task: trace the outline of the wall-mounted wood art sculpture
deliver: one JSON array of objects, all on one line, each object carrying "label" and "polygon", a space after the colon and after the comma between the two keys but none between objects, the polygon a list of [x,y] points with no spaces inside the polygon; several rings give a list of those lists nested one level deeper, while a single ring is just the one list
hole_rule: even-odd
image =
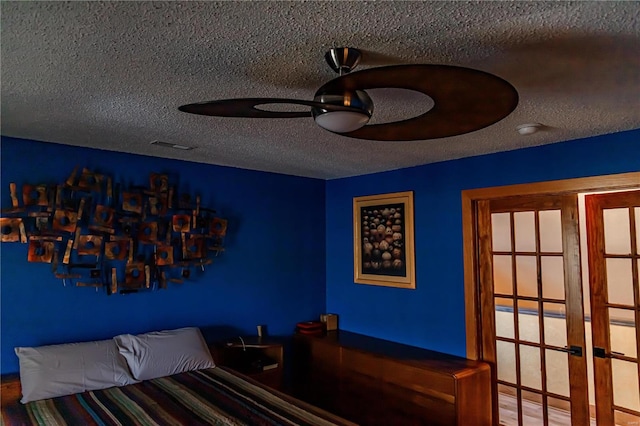
[{"label": "wall-mounted wood art sculpture", "polygon": [[22,188],[22,205],[20,205],[16,184],[10,183],[11,208],[4,209],[0,221],[0,238],[2,242],[28,243],[27,258],[29,262],[51,263],[53,275],[65,284],[71,283],[79,287],[105,288],[107,294],[136,292],[167,287],[167,283],[182,283],[193,277],[192,268],[203,270],[214,261],[210,258],[224,251],[223,242],[227,228],[227,220],[215,217],[215,211],[200,206],[200,196],[192,197],[188,194],[177,194],[166,174],[151,173],[148,188],[138,187],[122,188],[121,184],[114,184],[110,176],[95,173],[85,168],[78,177],[77,167],[64,183],[56,185],[24,184]]}]

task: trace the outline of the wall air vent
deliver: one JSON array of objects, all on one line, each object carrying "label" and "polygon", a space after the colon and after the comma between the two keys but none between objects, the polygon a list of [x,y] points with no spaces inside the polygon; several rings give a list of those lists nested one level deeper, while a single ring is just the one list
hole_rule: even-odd
[{"label": "wall air vent", "polygon": [[193,147],[182,145],[165,142],[156,140],[157,141],[153,141],[149,144],[159,146],[181,150],[191,150],[195,148],[196,147]]}]

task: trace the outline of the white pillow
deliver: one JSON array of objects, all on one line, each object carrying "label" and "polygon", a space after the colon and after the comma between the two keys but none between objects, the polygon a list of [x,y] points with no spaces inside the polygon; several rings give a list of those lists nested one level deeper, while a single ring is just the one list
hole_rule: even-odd
[{"label": "white pillow", "polygon": [[35,347],[18,347],[14,349],[19,359],[22,394],[22,403],[72,394],[86,391],[126,385],[137,382],[129,372],[124,358],[119,354],[118,349],[112,339],[108,340]]},{"label": "white pillow", "polygon": [[199,329],[195,327],[189,327],[180,329],[146,333],[137,336],[126,334],[114,337],[120,353],[126,360],[133,377],[139,380],[145,380],[167,376],[187,371],[210,368],[215,366],[214,362]]}]

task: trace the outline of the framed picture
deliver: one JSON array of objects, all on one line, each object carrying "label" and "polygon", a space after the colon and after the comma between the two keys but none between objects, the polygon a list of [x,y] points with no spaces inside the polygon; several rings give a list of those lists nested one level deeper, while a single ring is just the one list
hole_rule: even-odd
[{"label": "framed picture", "polygon": [[415,289],[414,219],[413,214],[413,191],[368,196],[356,197],[353,200],[354,238],[354,283]]}]

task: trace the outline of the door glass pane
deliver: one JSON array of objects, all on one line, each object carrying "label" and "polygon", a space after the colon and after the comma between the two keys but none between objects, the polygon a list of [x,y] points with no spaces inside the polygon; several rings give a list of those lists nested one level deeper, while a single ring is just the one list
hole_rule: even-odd
[{"label": "door glass pane", "polygon": [[505,298],[495,298],[495,314],[496,336],[500,337],[515,338],[514,329],[513,300]]},{"label": "door glass pane", "polygon": [[516,384],[516,368],[514,343],[500,341],[496,341],[497,363],[498,375],[498,379],[510,383]]},{"label": "door glass pane", "polygon": [[635,315],[633,310],[629,310],[609,308],[610,338],[611,350],[625,355],[631,357],[635,358],[637,354],[636,339]]},{"label": "door glass pane", "polygon": [[551,252],[560,253],[563,251],[562,244],[562,237],[561,214],[561,210],[551,210],[547,211],[539,211],[540,252]]},{"label": "door glass pane", "polygon": [[554,346],[563,347],[567,346],[567,331],[565,313],[565,305],[561,304],[546,303],[543,305],[544,313],[544,334],[545,344]]},{"label": "door glass pane", "polygon": [[500,424],[503,425],[518,425],[518,414],[517,393],[515,388],[499,384],[498,389],[499,416]]},{"label": "door glass pane", "polygon": [[536,252],[535,235],[535,227],[534,212],[518,212],[514,214],[515,242],[515,249],[519,252]]},{"label": "door glass pane", "polygon": [[613,391],[613,399],[616,406],[638,411],[640,411],[639,385],[637,364],[630,362],[617,359],[612,359]]},{"label": "door glass pane", "polygon": [[502,294],[509,295],[513,294],[513,285],[511,256],[503,255],[493,255],[493,267],[494,289],[494,294]]},{"label": "door glass pane", "polygon": [[517,294],[520,296],[538,297],[537,280],[536,256],[516,256],[516,274]]},{"label": "door glass pane", "polygon": [[[548,423],[550,425],[571,425],[571,407],[570,402],[560,399],[548,397],[547,401],[549,413],[549,418],[556,420]],[[595,422],[592,423],[595,426]]]},{"label": "door glass pane", "polygon": [[492,234],[492,245],[493,251],[500,251],[511,252],[511,234],[510,213],[495,213],[491,214]]},{"label": "door glass pane", "polygon": [[564,285],[564,281],[563,258],[559,256],[541,256],[541,263],[542,289],[542,297],[545,298],[563,300],[565,299]]},{"label": "door glass pane", "polygon": [[631,259],[606,258],[606,270],[608,293],[608,303],[627,305],[633,306],[634,303]]},{"label": "door glass pane", "polygon": [[529,301],[518,301],[518,313],[519,335],[519,340],[531,342],[539,343],[539,323],[538,306],[530,306],[533,304]]},{"label": "door glass pane", "polygon": [[614,420],[616,425],[620,425],[631,426],[640,425],[640,416],[630,414],[621,411],[615,410],[614,413]]},{"label": "door glass pane", "polygon": [[522,391],[522,401],[523,423],[524,426],[544,426],[542,404],[542,395],[535,393],[526,391]]},{"label": "door glass pane", "polygon": [[547,389],[548,391],[558,395],[569,397],[569,377],[568,354],[564,352],[548,349],[546,351],[546,367]]},{"label": "door glass pane", "polygon": [[618,209],[603,209],[604,229],[605,254],[631,254],[630,233],[629,208],[620,208]]},{"label": "door glass pane", "polygon": [[536,347],[524,345],[519,345],[520,349],[520,360],[521,380],[521,384],[528,387],[539,390],[541,389],[541,374],[540,349]]}]

